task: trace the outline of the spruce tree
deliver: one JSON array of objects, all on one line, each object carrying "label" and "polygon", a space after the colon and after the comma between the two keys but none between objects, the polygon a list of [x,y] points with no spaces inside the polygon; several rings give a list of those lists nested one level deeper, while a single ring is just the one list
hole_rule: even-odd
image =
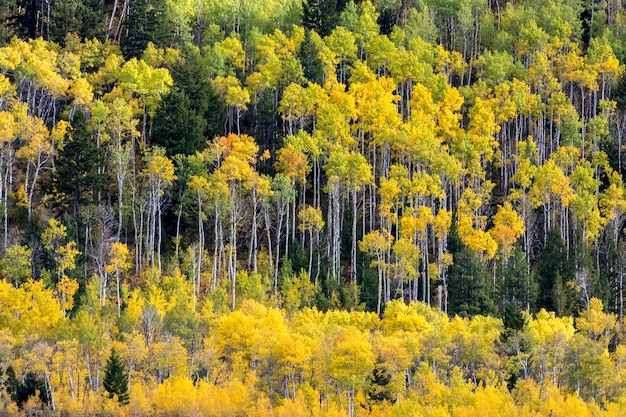
[{"label": "spruce tree", "polygon": [[194,48],[190,48],[183,51],[183,56],[172,68],[172,74],[174,86],[170,93],[163,98],[156,112],[152,127],[151,138],[152,143],[164,147],[169,157],[180,153],[188,155],[204,149],[208,141],[223,132],[225,116],[223,101],[213,87],[211,81],[211,76],[198,50]]},{"label": "spruce tree", "polygon": [[567,309],[568,299],[570,297],[567,282],[572,280],[574,275],[573,265],[568,256],[568,252],[565,244],[558,229],[553,228],[548,231],[542,254],[537,266],[538,274],[538,281],[539,289],[537,303],[537,309],[543,308],[549,311],[554,311],[559,315],[563,315],[568,313]]},{"label": "spruce tree", "polygon": [[52,174],[51,183],[54,193],[56,208],[62,213],[68,213],[71,217],[77,233],[81,230],[83,225],[85,208],[99,203],[99,197],[102,193],[106,193],[110,180],[107,175],[102,173],[105,162],[105,156],[102,148],[98,148],[92,138],[86,115],[81,111],[77,111],[72,121],[72,126],[65,138],[63,147],[59,150],[55,163],[55,169]]},{"label": "spruce tree", "polygon": [[120,46],[125,59],[129,59],[135,57],[140,57],[150,41],[158,47],[163,47],[171,45],[170,22],[167,18],[167,6],[165,0],[135,0],[131,3],[126,21],[126,34],[120,42]]},{"label": "spruce tree", "polygon": [[314,82],[322,86],[324,82],[324,77],[322,61],[319,57],[319,51],[311,37],[311,31],[307,30],[305,34],[305,38],[299,50],[299,58],[304,72],[304,76],[310,81]]},{"label": "spruce tree", "polygon": [[453,265],[448,269],[449,287],[449,301],[448,312],[452,315],[457,314],[461,316],[470,317],[477,315],[490,315],[495,314],[497,310],[493,295],[492,283],[485,265],[477,255],[463,244],[457,233],[456,223],[454,223],[448,238],[448,248],[453,257]]},{"label": "spruce tree", "polygon": [[303,26],[307,29],[315,30],[320,36],[324,37],[329,35],[338,23],[339,14],[338,11],[338,4],[337,0],[308,0],[303,3]]},{"label": "spruce tree", "polygon": [[113,349],[107,363],[103,385],[109,396],[109,398],[113,398],[116,394],[120,404],[129,404],[128,375],[125,371],[123,362],[114,349]]}]

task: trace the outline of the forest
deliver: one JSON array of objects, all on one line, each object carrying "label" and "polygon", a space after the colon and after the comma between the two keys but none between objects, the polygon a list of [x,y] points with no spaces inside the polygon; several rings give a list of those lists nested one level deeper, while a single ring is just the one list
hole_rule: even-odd
[{"label": "forest", "polygon": [[626,330],[624,326],[626,228],[626,4],[616,0],[3,0],[0,4],[0,416],[209,416],[618,416],[626,413]]}]

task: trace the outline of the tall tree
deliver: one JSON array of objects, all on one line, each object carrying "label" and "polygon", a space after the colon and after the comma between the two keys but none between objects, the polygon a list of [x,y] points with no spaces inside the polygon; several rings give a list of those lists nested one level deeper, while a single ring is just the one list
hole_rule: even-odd
[{"label": "tall tree", "polygon": [[313,30],[323,37],[329,35],[335,27],[339,23],[338,2],[337,0],[308,0],[303,3],[303,12],[302,23],[305,28]]},{"label": "tall tree", "polygon": [[[85,208],[99,202],[102,193],[109,187],[108,176],[99,170],[104,164],[104,157],[103,148],[97,147],[95,142],[92,138],[84,113],[80,111],[74,115],[71,129],[66,135],[63,146],[59,150],[52,177],[52,184],[56,197],[56,202],[61,212],[70,212],[79,242],[81,242],[80,233]],[[72,181],[66,180],[72,177]]]},{"label": "tall tree", "polygon": [[183,51],[183,55],[174,65],[171,72],[174,86],[169,94],[163,98],[156,112],[152,128],[151,139],[153,143],[165,148],[168,155],[182,154],[190,155],[205,148],[206,144],[223,130],[225,115],[224,103],[212,85],[210,71],[204,60],[197,49],[191,47]]},{"label": "tall tree", "polygon": [[453,263],[448,270],[449,284],[449,301],[448,312],[453,315],[458,314],[462,316],[487,315],[496,313],[496,305],[493,298],[493,288],[484,263],[479,259],[477,255],[462,243],[456,231],[456,227],[453,227],[448,239],[448,248],[453,257]]},{"label": "tall tree", "polygon": [[124,369],[125,367],[121,359],[115,349],[112,349],[111,353],[107,361],[107,365],[105,371],[105,375],[103,381],[103,385],[110,399],[116,396],[120,404],[128,404],[130,399],[129,391],[128,387],[129,383],[128,373]]},{"label": "tall tree", "polygon": [[146,48],[150,41],[159,47],[163,47],[167,45],[168,41],[171,37],[170,30],[170,23],[167,18],[167,11],[166,0],[133,0],[128,7],[128,14],[126,20],[126,34],[120,43],[125,58],[139,57]]},{"label": "tall tree", "polygon": [[17,5],[17,0],[6,0],[0,3],[0,22],[3,22],[0,25],[0,46],[2,46],[9,41],[15,32],[15,24]]},{"label": "tall tree", "polygon": [[554,228],[548,231],[541,258],[538,264],[538,275],[539,292],[537,303],[537,307],[544,308],[549,311],[554,311],[561,315],[565,313],[567,288],[566,283],[572,279],[574,273],[572,264],[568,260],[568,254],[567,249],[558,229]]},{"label": "tall tree", "polygon": [[67,0],[63,1],[50,1],[45,3],[52,3],[50,14],[49,30],[47,34],[51,41],[63,43],[65,36],[69,33],[75,33],[82,39],[86,38],[91,39],[101,34],[104,22],[103,17],[104,13],[104,0]]}]

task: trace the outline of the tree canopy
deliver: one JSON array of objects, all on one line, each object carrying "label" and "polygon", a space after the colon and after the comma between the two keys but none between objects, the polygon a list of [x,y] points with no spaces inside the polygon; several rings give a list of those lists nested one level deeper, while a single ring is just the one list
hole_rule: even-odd
[{"label": "tree canopy", "polygon": [[110,0],[33,1],[5,0],[0,11],[0,414],[135,415],[173,414],[254,415],[489,415],[617,415],[624,408],[623,345],[625,246],[624,135],[626,131],[626,13],[620,2],[541,1],[241,0]]}]

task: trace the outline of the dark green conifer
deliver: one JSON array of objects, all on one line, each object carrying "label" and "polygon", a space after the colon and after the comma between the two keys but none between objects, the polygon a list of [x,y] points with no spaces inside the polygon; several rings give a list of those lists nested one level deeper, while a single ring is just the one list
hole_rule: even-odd
[{"label": "dark green conifer", "polygon": [[223,131],[225,115],[223,102],[213,87],[208,67],[204,63],[198,49],[190,48],[184,51],[183,56],[172,68],[174,87],[162,100],[155,116],[151,134],[151,143],[164,147],[168,155],[183,154],[187,155],[203,150],[207,142]]},{"label": "dark green conifer", "polygon": [[477,315],[492,315],[496,313],[496,304],[493,298],[493,286],[486,267],[476,254],[464,245],[457,234],[456,225],[452,226],[448,241],[448,248],[453,257],[453,264],[449,270],[449,301],[448,312],[453,315],[457,314],[461,316],[470,317]]},{"label": "dark green conifer", "polygon": [[565,244],[558,229],[550,229],[547,234],[546,240],[541,258],[538,264],[538,278],[539,289],[537,303],[537,308],[544,308],[548,311],[554,311],[561,315],[566,314],[568,291],[566,283],[572,279],[574,273],[571,262],[568,258],[568,252]]},{"label": "dark green conifer", "polygon": [[107,363],[103,385],[109,396],[109,398],[117,397],[120,404],[129,404],[128,378],[128,374],[124,369],[124,365],[121,359],[115,350],[113,349]]},{"label": "dark green conifer", "polygon": [[303,5],[303,25],[305,28],[314,30],[323,37],[329,35],[338,23],[339,15],[337,5],[337,0],[306,0]]},{"label": "dark green conifer", "polygon": [[120,45],[125,59],[141,56],[150,41],[159,47],[163,47],[168,46],[168,42],[171,38],[170,29],[170,23],[167,17],[167,8],[165,0],[135,0],[131,3],[126,23],[126,36],[121,40]]}]

